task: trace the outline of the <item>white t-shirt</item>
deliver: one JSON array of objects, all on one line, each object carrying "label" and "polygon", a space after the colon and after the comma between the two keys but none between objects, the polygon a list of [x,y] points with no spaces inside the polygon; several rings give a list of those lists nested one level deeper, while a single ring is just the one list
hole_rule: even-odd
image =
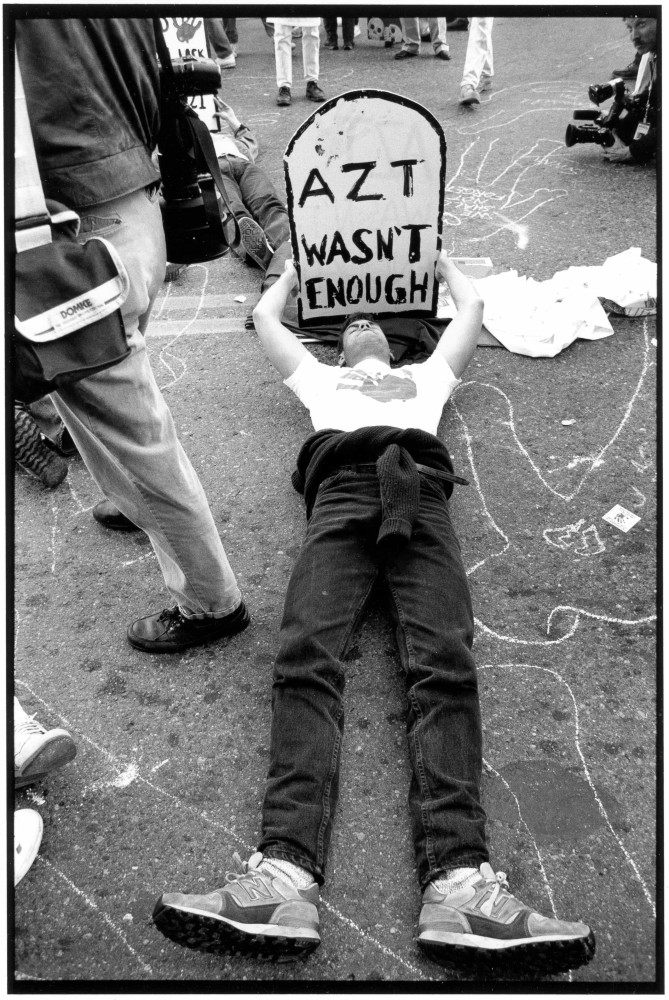
[{"label": "white t-shirt", "polygon": [[332,366],[320,363],[311,355],[303,359],[296,370],[285,382],[308,410],[315,430],[330,428],[348,432],[368,426],[390,426],[402,429],[416,428],[436,434],[444,405],[455,387],[460,384],[442,355],[435,352],[427,361],[391,369],[389,365],[375,359],[366,359],[352,368]]}]

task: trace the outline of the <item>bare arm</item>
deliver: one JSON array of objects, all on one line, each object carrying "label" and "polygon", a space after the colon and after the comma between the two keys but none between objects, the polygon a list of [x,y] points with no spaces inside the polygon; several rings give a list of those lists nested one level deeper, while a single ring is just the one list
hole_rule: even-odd
[{"label": "bare arm", "polygon": [[445,358],[455,376],[459,378],[466,368],[474,353],[481,330],[483,315],[483,301],[478,294],[469,280],[442,250],[436,265],[436,276],[440,283],[445,282],[449,287],[457,312],[442,336],[435,350]]},{"label": "bare arm", "polygon": [[283,273],[274,284],[270,286],[260,299],[253,311],[254,325],[267,357],[285,379],[292,375],[304,358],[310,356],[307,350],[294,334],[282,324],[281,319],[288,298],[293,288],[297,288],[298,278],[293,262],[288,260]]}]

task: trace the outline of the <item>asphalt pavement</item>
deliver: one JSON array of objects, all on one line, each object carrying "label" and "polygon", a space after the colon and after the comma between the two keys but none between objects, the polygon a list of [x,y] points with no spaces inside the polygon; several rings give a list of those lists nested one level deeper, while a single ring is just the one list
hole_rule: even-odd
[{"label": "asphalt pavement", "polygon": [[[160,293],[147,337],[151,358],[187,451],[204,484],[216,522],[252,615],[252,626],[240,636],[176,656],[147,656],[126,644],[127,623],[171,603],[145,535],[105,532],[90,515],[100,493],[79,459],[55,492],[19,471],[15,483],[15,660],[17,696],[44,725],[67,727],[79,746],[75,761],[39,785],[15,793],[15,806],[39,809],[45,823],[40,855],[16,892],[13,947],[17,988],[20,992],[125,990],[286,992],[362,989],[379,991],[592,990],[654,992],[660,977],[655,920],[656,854],[656,319],[612,316],[613,337],[576,342],[553,359],[525,357],[482,346],[445,411],[439,432],[471,487],[457,490],[451,503],[472,590],[484,731],[484,785],[493,867],[506,872],[513,892],[542,911],[589,922],[598,938],[596,956],[582,969],[530,983],[521,967],[493,987],[484,975],[442,969],[419,951],[414,941],[420,904],[406,802],[409,780],[403,681],[386,608],[376,600],[347,659],[346,721],[341,796],[321,909],[322,945],[305,963],[278,965],[184,950],[158,934],[149,915],[163,891],[204,891],[223,885],[234,851],[247,858],[257,843],[269,741],[271,673],[285,591],[304,528],[303,502],[289,482],[297,451],[310,428],[307,415],[270,366],[245,321],[259,295],[260,273],[232,256],[190,268]],[[434,59],[428,43],[419,58],[402,62],[363,29],[353,51],[321,51],[321,84],[328,97],[368,85],[422,102],[442,123],[447,140],[449,209],[443,244],[453,255],[490,256],[495,267],[542,280],[571,265],[597,264],[632,246],[656,260],[656,168],[607,164],[598,146],[564,147],[563,137],[574,108],[588,107],[587,88],[633,57],[622,19],[498,17],[494,26],[495,87],[472,109],[457,104],[467,33],[450,32],[451,62]],[[291,108],[276,107],[273,48],[258,18],[242,18],[237,67],[224,73],[222,95],[259,135],[262,165],[283,194],[283,150],[315,106],[304,98],[299,43],[294,55],[294,100]],[[602,519],[617,504],[640,517],[628,533]],[[317,357],[334,363],[334,349],[318,345]]]}]

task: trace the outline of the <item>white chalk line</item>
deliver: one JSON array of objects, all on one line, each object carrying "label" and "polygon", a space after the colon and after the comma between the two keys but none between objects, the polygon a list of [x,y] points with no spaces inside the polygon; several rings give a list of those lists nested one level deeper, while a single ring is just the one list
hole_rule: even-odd
[{"label": "white chalk line", "polygon": [[[199,302],[193,317],[187,321],[180,331],[171,339],[167,345],[161,348],[159,355],[160,360],[172,377],[172,380],[160,386],[162,392],[176,384],[182,379],[187,370],[187,366],[183,360],[169,350],[176,342],[190,327],[198,318],[199,314],[204,302],[204,298],[208,282],[209,270],[205,265],[199,264],[191,266],[202,268],[204,272],[204,280],[200,294]],[[168,355],[173,361],[178,362],[182,370],[178,376],[174,370],[166,359]]]},{"label": "white chalk line", "polygon": [[654,917],[656,917],[656,909],[652,897],[642,876],[635,862],[614,830],[604,806],[597,792],[580,746],[580,725],[578,707],[573,691],[567,681],[556,671],[549,668],[537,665],[518,663],[509,663],[507,664],[488,664],[477,669],[530,670],[537,670],[551,675],[566,688],[573,705],[574,715],[574,744],[587,782],[590,788],[604,822],[618,845],[625,859],[633,871],[642,888],[645,897],[652,911]]},{"label": "white chalk line", "polygon": [[394,959],[414,974],[417,978],[435,982],[435,980],[404,959],[392,950],[362,929],[359,925],[339,911],[336,907],[324,900],[321,900],[324,908],[339,920],[358,933],[362,938],[376,947],[385,955]]},{"label": "white chalk line", "polygon": [[147,964],[129,942],[126,936],[105,911],[101,910],[97,904],[50,861],[38,853],[37,860],[44,864],[64,881],[70,889],[83,899],[86,905],[98,914],[134,957],[147,975],[152,976],[153,972],[151,966]]},{"label": "white chalk line", "polygon": [[58,527],[57,523],[58,517],[58,509],[56,505],[52,504],[53,521],[51,531],[51,543],[50,548],[52,556],[51,573],[55,575],[56,565],[57,538],[58,532]]},{"label": "white chalk line", "polygon": [[[256,848],[247,843],[233,830],[217,821],[201,810],[142,776],[135,764],[123,765],[111,752],[100,746],[77,728],[61,713],[42,698],[24,681],[17,679],[16,683],[23,687],[50,712],[59,719],[61,725],[69,730],[74,730],[79,738],[89,744],[108,761],[117,775],[116,781],[109,782],[108,785],[117,785],[117,781],[124,778],[130,768],[135,768],[133,780],[147,786],[160,795],[171,800],[179,806],[186,809],[200,819],[224,833],[251,854]],[[338,919],[358,932],[362,938],[402,965],[415,972],[419,971],[398,954],[369,935],[325,900],[320,901]],[[126,787],[131,782],[125,782],[122,787]],[[421,978],[430,978],[420,973]],[[90,786],[90,790],[95,786]]]},{"label": "white chalk line", "polygon": [[506,780],[490,763],[484,756],[483,759],[483,764],[486,769],[499,779],[513,799],[515,803],[519,819],[531,841],[538,862],[546,893],[548,897],[552,913],[556,918],[560,919],[556,907],[552,890],[543,862],[542,856],[533,834],[522,814],[519,801],[517,797]]},{"label": "white chalk line", "polygon": [[[616,441],[630,418],[635,403],[642,389],[647,373],[654,363],[650,358],[647,319],[644,318],[643,328],[644,344],[644,353],[641,373],[632,396],[612,437],[600,450],[571,493],[562,493],[551,486],[543,476],[540,469],[520,440],[516,430],[513,403],[503,390],[492,384],[474,380],[460,385],[452,396],[454,409],[464,428],[467,441],[471,442],[465,421],[454,399],[455,395],[469,385],[479,385],[493,390],[503,398],[507,407],[509,418],[505,423],[509,428],[517,448],[527,461],[541,483],[551,494],[570,503],[578,494],[594,468],[602,464],[603,457]],[[468,445],[468,452],[473,471],[473,450]],[[482,498],[478,476],[476,476],[477,488]]]}]

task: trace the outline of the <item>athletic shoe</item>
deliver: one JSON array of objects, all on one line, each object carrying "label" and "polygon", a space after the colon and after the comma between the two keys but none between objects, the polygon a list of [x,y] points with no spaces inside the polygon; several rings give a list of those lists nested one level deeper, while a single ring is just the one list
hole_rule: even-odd
[{"label": "athletic shoe", "polygon": [[16,887],[31,867],[39,850],[43,833],[43,822],[41,816],[35,809],[20,809],[14,811],[14,886]]},{"label": "athletic shoe", "polygon": [[563,921],[534,911],[510,894],[504,872],[495,873],[488,863],[480,865],[480,875],[472,876],[473,881],[446,896],[432,882],[425,889],[419,923],[418,944],[439,964],[470,964],[478,968],[484,963],[495,965],[506,961],[515,963],[516,967],[544,973],[550,973],[578,967],[591,960],[595,951],[595,938],[589,927],[583,923]]},{"label": "athletic shoe", "polygon": [[396,53],[394,57],[395,60],[403,60],[415,57],[419,55],[418,51],[406,49],[402,48]]},{"label": "athletic shoe", "polygon": [[226,57],[222,58],[218,58],[216,61],[220,69],[231,69],[236,68],[236,55],[233,50],[230,55]]},{"label": "athletic shoe", "polygon": [[326,39],[326,40],[323,46],[325,49],[332,50],[338,50],[338,41],[335,39]]},{"label": "athletic shoe", "polygon": [[308,81],[306,87],[306,98],[318,103],[325,101],[325,94],[316,81]]},{"label": "athletic shoe", "polygon": [[482,74],[480,78],[479,83],[477,89],[479,94],[491,89],[492,85],[492,77],[487,74]]},{"label": "athletic shoe", "polygon": [[355,42],[353,41],[345,41],[343,45],[343,49],[349,51],[354,49],[355,47]]},{"label": "athletic shoe", "polygon": [[245,629],[250,624],[250,617],[243,601],[236,610],[225,616],[216,618],[210,616],[202,619],[186,618],[177,606],[137,620],[130,625],[127,631],[128,640],[133,647],[146,652],[157,653],[169,653],[180,652],[189,648],[209,643],[235,634]]},{"label": "athletic shoe", "polygon": [[41,481],[46,487],[52,489],[58,486],[67,477],[69,465],[65,459],[47,447],[31,414],[21,407],[17,405],[14,410],[15,450],[15,460],[19,466]]},{"label": "athletic shoe", "polygon": [[280,106],[289,106],[291,103],[291,89],[287,86],[281,86],[279,89],[277,98],[276,103]]},{"label": "athletic shoe", "polygon": [[450,51],[448,46],[444,46],[439,49],[435,51],[435,57],[442,60],[446,61],[450,61]]},{"label": "athletic shoe", "polygon": [[469,24],[469,18],[459,17],[457,18],[447,19],[447,30],[468,30]]},{"label": "athletic shoe", "polygon": [[259,955],[284,962],[304,956],[320,945],[318,910],[319,891],[315,882],[301,890],[268,871],[263,871],[262,854],[256,853],[244,864],[238,855],[233,855],[238,872],[226,874],[226,885],[206,895],[173,893],[162,894],[154,907],[153,921],[160,932],[180,945],[206,951]]},{"label": "athletic shoe", "polygon": [[237,221],[239,226],[241,246],[247,255],[262,269],[266,270],[274,252],[266,238],[262,227],[249,216],[240,216]]},{"label": "athletic shoe", "polygon": [[476,89],[470,85],[466,85],[461,87],[459,104],[467,106],[480,103],[479,95]]},{"label": "athletic shoe", "polygon": [[69,733],[63,729],[58,728],[47,731],[43,726],[25,712],[15,696],[14,701],[14,786],[19,788],[37,781],[43,778],[52,771],[63,766],[73,760],[77,752],[75,743]]}]

